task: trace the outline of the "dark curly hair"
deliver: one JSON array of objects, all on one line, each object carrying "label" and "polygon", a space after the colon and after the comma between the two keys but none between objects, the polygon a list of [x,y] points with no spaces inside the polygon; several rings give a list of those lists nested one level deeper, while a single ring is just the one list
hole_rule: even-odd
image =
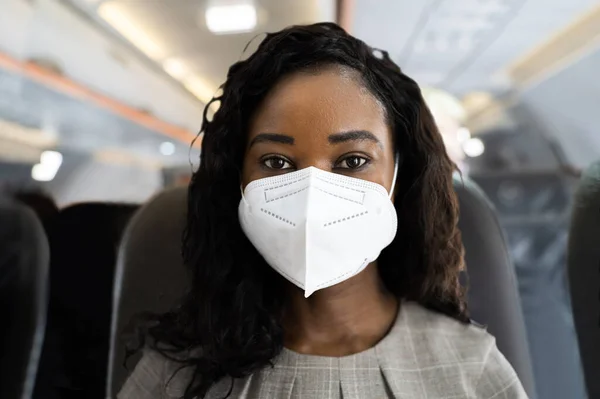
[{"label": "dark curly hair", "polygon": [[[403,73],[384,51],[375,50],[331,22],[304,26],[295,26],[267,35],[254,54],[230,68],[220,96],[211,100],[221,104],[212,121],[207,118],[208,106],[204,112],[201,164],[189,186],[188,220],[183,242],[183,257],[190,274],[190,288],[180,305],[172,311],[155,317],[156,324],[147,330],[152,348],[195,371],[183,398],[204,397],[212,385],[223,378],[242,378],[269,364],[283,348],[282,312],[285,296],[281,277],[269,267],[242,232],[237,211],[240,199],[240,178],[250,119],[267,94],[284,76],[309,69],[316,70],[336,65],[354,69],[362,83],[383,104],[393,132],[395,145],[400,157],[395,204],[399,225],[397,236],[391,245],[383,251],[378,261],[378,269],[386,288],[400,299],[410,300],[464,322],[469,323],[464,296],[458,277],[463,264],[463,249],[457,225],[458,207],[452,184],[452,173],[456,168],[447,155],[443,142],[417,84]],[[182,352],[195,354],[184,357],[178,356]]]}]

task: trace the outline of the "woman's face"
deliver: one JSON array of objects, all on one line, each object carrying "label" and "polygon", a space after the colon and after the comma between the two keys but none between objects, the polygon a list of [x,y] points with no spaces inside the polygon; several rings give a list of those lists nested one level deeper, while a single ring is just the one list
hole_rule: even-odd
[{"label": "woman's face", "polygon": [[258,109],[250,123],[242,177],[243,187],[255,180],[303,169],[312,166],[324,170],[377,183],[390,190],[394,172],[394,154],[391,129],[386,121],[384,108],[370,92],[359,83],[357,72],[340,67],[332,67],[315,74],[299,73],[289,76],[276,85]]}]

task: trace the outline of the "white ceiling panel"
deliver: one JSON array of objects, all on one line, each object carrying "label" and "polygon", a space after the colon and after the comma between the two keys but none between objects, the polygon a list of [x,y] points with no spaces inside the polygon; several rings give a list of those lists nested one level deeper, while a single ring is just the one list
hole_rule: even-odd
[{"label": "white ceiling panel", "polygon": [[296,0],[254,0],[257,10],[258,24],[252,32],[233,34],[212,34],[206,26],[204,15],[206,8],[212,2],[205,0],[109,0],[94,2],[91,7],[89,0],[71,0],[95,19],[102,20],[96,15],[96,11],[109,4],[115,8],[155,40],[165,51],[161,59],[176,58],[184,63],[191,73],[200,77],[215,88],[224,81],[228,68],[241,57],[245,46],[258,35],[264,32],[277,31],[290,25],[312,23],[332,18],[333,1],[317,0],[300,1]]},{"label": "white ceiling panel", "polygon": [[356,0],[353,33],[370,44],[389,51],[394,60],[409,74],[421,83],[440,86],[457,94],[462,94],[474,90],[504,91],[509,82],[502,72],[505,67],[547,39],[551,34],[564,27],[589,9],[599,4],[599,0],[432,0],[416,2],[405,0],[384,0],[376,2],[365,0]]}]

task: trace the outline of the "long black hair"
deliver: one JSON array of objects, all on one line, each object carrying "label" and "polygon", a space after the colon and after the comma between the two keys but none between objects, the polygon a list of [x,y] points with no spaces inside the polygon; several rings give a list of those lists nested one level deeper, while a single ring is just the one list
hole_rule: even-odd
[{"label": "long black hair", "polygon": [[[443,142],[417,84],[403,73],[384,51],[375,50],[331,22],[305,26],[295,26],[267,35],[254,54],[230,68],[220,96],[211,100],[221,104],[212,121],[207,120],[208,106],[204,113],[201,163],[189,186],[188,220],[183,242],[183,257],[190,274],[190,287],[180,306],[168,313],[155,316],[156,324],[147,330],[153,349],[195,371],[183,398],[204,397],[214,383],[224,378],[242,378],[269,364],[283,348],[282,310],[285,296],[281,277],[273,271],[246,238],[239,225],[237,210],[240,199],[240,178],[249,121],[267,94],[283,76],[308,69],[315,70],[335,65],[353,69],[361,82],[383,105],[393,132],[395,145],[400,157],[395,204],[398,216],[399,228],[395,241],[380,254],[378,269],[386,288],[400,299],[413,300],[427,307],[468,323],[464,294],[458,278],[463,262],[463,250],[457,226],[458,212],[451,176],[455,166],[447,156]],[[195,354],[180,358],[176,353],[186,352]]]}]

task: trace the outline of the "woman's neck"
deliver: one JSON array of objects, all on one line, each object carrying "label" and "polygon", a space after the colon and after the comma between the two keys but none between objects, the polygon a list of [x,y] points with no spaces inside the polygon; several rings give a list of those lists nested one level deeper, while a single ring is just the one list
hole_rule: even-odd
[{"label": "woman's neck", "polygon": [[290,296],[284,319],[284,328],[285,332],[284,343],[287,348],[299,353],[324,356],[344,356],[360,352],[372,347],[386,335],[395,321],[398,310],[398,300],[384,288],[375,264],[371,264],[360,274],[342,283],[316,292],[308,298],[304,298],[303,291],[294,287],[290,289]]}]

